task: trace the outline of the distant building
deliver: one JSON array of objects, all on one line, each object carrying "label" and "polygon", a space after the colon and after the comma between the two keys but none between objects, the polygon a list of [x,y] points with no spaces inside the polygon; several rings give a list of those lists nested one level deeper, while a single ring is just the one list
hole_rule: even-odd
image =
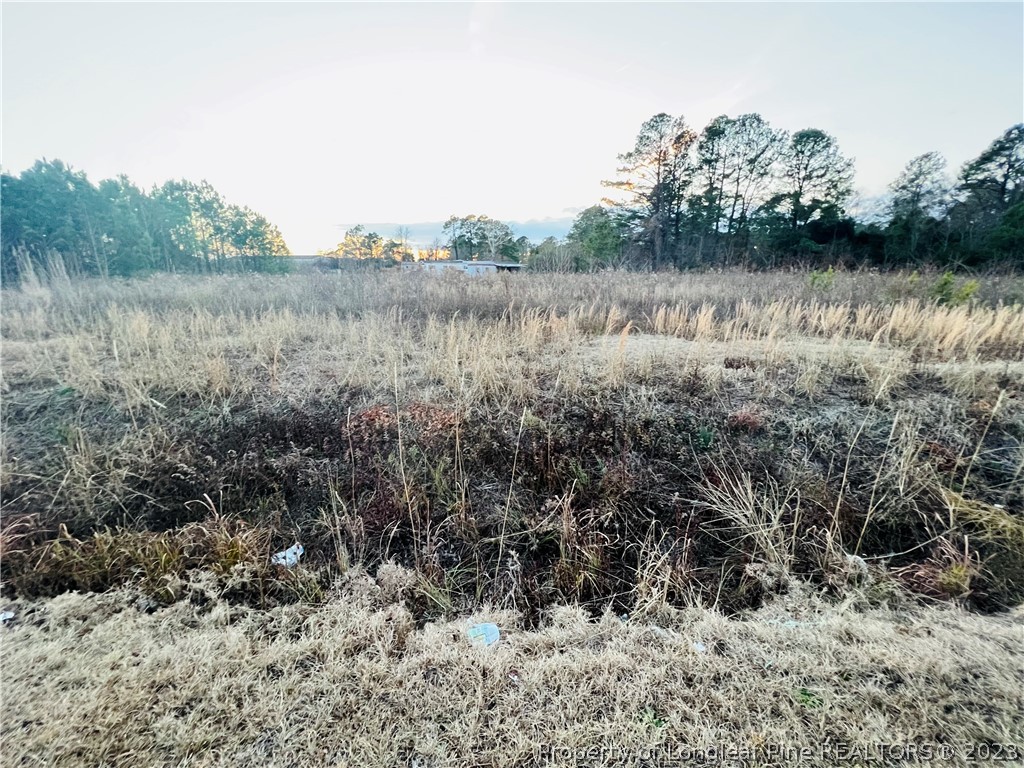
[{"label": "distant building", "polygon": [[375,270],[393,266],[396,262],[392,259],[378,258],[357,259],[330,255],[319,255],[315,256],[299,255],[274,258],[289,265],[292,272],[300,272],[342,270]]},{"label": "distant building", "polygon": [[471,275],[493,274],[499,272],[515,272],[522,269],[522,264],[507,262],[454,260],[456,261],[428,261],[402,262],[401,267],[404,272],[429,272],[433,273],[448,272],[460,272]]},{"label": "distant building", "polygon": [[321,270],[333,268],[327,257],[319,256],[298,255],[298,256],[275,257],[288,265],[294,271],[301,271]]}]

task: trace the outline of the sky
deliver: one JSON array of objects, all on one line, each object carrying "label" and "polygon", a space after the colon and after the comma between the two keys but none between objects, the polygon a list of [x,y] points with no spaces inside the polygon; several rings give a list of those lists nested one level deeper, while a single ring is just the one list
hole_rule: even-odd
[{"label": "sky", "polygon": [[606,194],[600,182],[615,175],[617,154],[630,150],[641,123],[659,111],[682,116],[698,130],[717,115],[758,112],[778,129],[820,128],[832,134],[856,164],[858,193],[865,199],[881,194],[911,157],[937,149],[948,159],[951,171],[980,152],[1005,129],[1024,119],[1024,3],[526,3],[304,4],[206,3],[2,4],[1,162],[5,171],[19,173],[39,158],[63,160],[95,181],[123,173],[146,189],[173,177],[209,181],[231,203],[250,206],[279,226],[294,253],[311,253],[337,244],[347,225],[417,225],[418,232],[453,215],[486,214],[537,233],[560,234],[574,215]]}]

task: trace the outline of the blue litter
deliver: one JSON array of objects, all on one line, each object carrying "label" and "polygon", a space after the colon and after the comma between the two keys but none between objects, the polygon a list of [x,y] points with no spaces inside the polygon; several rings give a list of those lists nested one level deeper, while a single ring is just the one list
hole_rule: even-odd
[{"label": "blue litter", "polygon": [[475,645],[483,647],[492,645],[498,641],[500,637],[500,632],[498,626],[492,623],[485,623],[472,626],[467,630],[467,634],[471,642]]}]

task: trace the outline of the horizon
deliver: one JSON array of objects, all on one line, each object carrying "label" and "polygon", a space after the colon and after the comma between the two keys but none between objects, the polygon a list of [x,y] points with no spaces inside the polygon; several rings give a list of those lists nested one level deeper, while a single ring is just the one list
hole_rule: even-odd
[{"label": "horizon", "polygon": [[862,200],[879,196],[911,158],[934,149],[946,156],[950,175],[1024,115],[1024,5],[1009,3],[748,4],[739,19],[732,4],[555,5],[477,4],[354,5],[3,5],[3,167],[18,174],[39,158],[61,159],[96,181],[123,173],[145,189],[173,178],[206,179],[231,202],[249,206],[279,226],[293,253],[312,253],[335,246],[348,226],[438,226],[451,215],[482,214],[505,221],[561,228],[605,195],[600,181],[614,178],[617,155],[631,149],[640,125],[658,111],[683,116],[697,132],[717,115],[756,112],[780,129],[820,128],[835,136],[843,153],[855,160],[855,187]]}]

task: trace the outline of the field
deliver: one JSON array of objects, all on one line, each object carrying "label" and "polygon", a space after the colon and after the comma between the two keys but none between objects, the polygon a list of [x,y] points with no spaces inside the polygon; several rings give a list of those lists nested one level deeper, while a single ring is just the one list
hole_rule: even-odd
[{"label": "field", "polygon": [[[688,764],[682,745],[754,750],[747,763],[707,758],[706,764],[790,765],[793,755],[772,750],[791,743],[814,751],[804,764],[896,764],[894,755],[843,761],[835,743],[952,749],[952,764],[1023,751],[1024,599],[1024,278],[991,274],[974,282],[928,273],[769,273],[423,276],[388,273],[156,278],[128,282],[72,281],[58,271],[3,291],[2,579],[11,620],[3,626],[3,764],[83,765],[187,764],[370,765]],[[477,620],[494,620],[505,634],[491,649],[470,647],[464,629]],[[305,553],[294,569],[274,564],[270,555],[299,542]]]}]

